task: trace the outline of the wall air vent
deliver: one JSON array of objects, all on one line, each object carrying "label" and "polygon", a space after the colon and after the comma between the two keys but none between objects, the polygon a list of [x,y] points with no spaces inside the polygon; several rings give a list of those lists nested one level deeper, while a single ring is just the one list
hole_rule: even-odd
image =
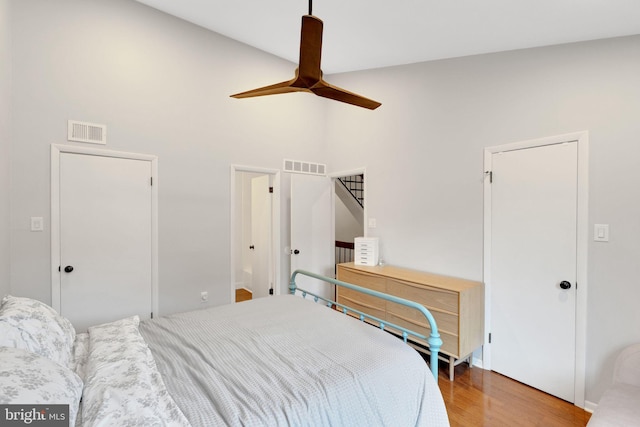
[{"label": "wall air vent", "polygon": [[99,144],[106,144],[106,125],[69,120],[68,121],[68,140],[71,141]]},{"label": "wall air vent", "polygon": [[326,165],[317,163],[302,161],[292,160],[288,159],[284,159],[283,164],[283,168],[285,172],[305,174],[318,175],[326,176]]}]

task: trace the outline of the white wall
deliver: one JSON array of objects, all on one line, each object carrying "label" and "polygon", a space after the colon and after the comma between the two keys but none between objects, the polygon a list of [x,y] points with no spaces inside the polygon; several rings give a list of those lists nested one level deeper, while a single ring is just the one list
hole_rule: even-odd
[{"label": "white wall", "polygon": [[[290,78],[294,73],[295,65],[129,0],[102,0],[89,2],[80,0],[31,0],[12,2],[14,129],[19,129],[12,141],[11,207],[12,223],[12,292],[50,302],[49,147],[51,143],[66,143],[66,125],[68,118],[108,124],[108,149],[153,154],[159,156],[159,300],[161,314],[200,307],[200,291],[208,291],[211,306],[230,301],[230,252],[230,164],[280,168],[283,157],[324,162],[325,100],[298,94],[242,100],[229,98],[230,94]],[[30,216],[44,216],[47,229],[42,233],[28,232]],[[289,270],[288,258],[283,257],[283,285]],[[288,230],[283,226],[282,242],[288,242]],[[282,197],[282,211],[287,207],[287,197]],[[283,189],[288,188],[288,177],[283,177]]]},{"label": "white wall", "polygon": [[0,0],[0,297],[10,292],[10,241],[9,237],[10,221],[10,170],[11,162],[10,157],[11,147],[10,143],[11,138],[11,37],[10,0]]},{"label": "white wall", "polygon": [[380,237],[385,261],[392,264],[482,281],[483,195],[483,151],[485,147],[588,129],[590,138],[590,169],[589,222],[611,224],[610,243],[590,243],[588,275],[587,401],[597,402],[611,378],[613,359],[624,345],[640,341],[640,312],[637,308],[640,290],[640,144],[640,36],[630,37],[469,57],[330,76],[331,82],[383,102],[378,110],[371,112],[334,104],[329,107],[328,145],[331,169],[342,170],[362,165],[367,167],[367,215],[377,219],[377,229],[370,230],[370,235]]},{"label": "white wall", "polygon": [[[335,179],[335,240],[354,243],[354,238],[363,236],[364,216],[363,208],[358,204],[350,193]],[[342,197],[349,198],[347,201],[351,206],[346,205]]]},{"label": "white wall", "polygon": [[340,198],[336,197],[335,210],[335,239],[338,241],[349,242],[353,243],[355,237],[362,237],[363,233],[363,226],[361,221],[353,215],[351,211],[348,209]]}]

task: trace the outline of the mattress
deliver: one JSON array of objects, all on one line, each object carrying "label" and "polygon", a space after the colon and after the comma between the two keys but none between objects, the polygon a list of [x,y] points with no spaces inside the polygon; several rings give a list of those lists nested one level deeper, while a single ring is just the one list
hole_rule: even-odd
[{"label": "mattress", "polygon": [[449,426],[448,418],[441,394],[427,365],[417,352],[392,335],[322,305],[294,296],[287,295],[258,299],[236,304],[177,314],[140,322],[139,330],[150,349],[167,390],[182,412],[193,426],[344,426],[348,425],[385,426]]}]

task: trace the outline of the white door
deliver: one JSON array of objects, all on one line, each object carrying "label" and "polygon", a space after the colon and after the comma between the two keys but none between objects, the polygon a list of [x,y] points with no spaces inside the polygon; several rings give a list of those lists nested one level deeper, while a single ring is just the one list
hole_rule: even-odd
[{"label": "white door", "polygon": [[577,142],[571,142],[492,154],[491,215],[491,347],[492,369],[507,376],[568,401],[574,401],[576,327],[577,221]]},{"label": "white door", "polygon": [[273,284],[272,271],[271,247],[272,243],[271,230],[271,217],[272,207],[271,194],[269,191],[269,175],[264,175],[251,180],[251,247],[252,282],[251,286],[252,292],[252,298],[258,298],[268,296]]},{"label": "white door", "polygon": [[[335,243],[332,199],[333,189],[333,183],[329,177],[297,174],[291,174],[291,272],[301,269],[325,276],[334,277],[334,247]],[[333,285],[306,277],[298,276],[296,281],[298,286],[326,298],[334,299]]]},{"label": "white door", "polygon": [[150,161],[70,153],[60,153],[59,209],[60,257],[60,313],[69,318],[78,331],[84,331],[89,326],[137,314],[142,318],[150,318],[152,311],[152,205],[151,183],[152,169]]}]

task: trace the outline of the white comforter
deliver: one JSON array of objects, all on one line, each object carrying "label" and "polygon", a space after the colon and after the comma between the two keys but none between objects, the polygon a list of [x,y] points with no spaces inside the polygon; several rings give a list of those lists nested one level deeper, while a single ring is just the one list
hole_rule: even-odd
[{"label": "white comforter", "polygon": [[267,298],[226,306],[174,315],[142,322],[139,329],[150,348],[168,391],[191,424],[195,426],[413,426],[449,426],[448,419],[441,394],[426,364],[417,352],[391,335],[315,303],[290,296]]}]

